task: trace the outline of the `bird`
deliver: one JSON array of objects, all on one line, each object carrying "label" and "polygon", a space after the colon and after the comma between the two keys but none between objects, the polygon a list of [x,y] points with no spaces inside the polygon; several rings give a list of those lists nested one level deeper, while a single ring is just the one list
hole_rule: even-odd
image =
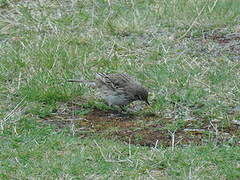
[{"label": "bird", "polygon": [[71,82],[78,82],[82,83],[87,84],[98,89],[99,89],[100,95],[107,103],[110,106],[118,106],[122,109],[134,101],[144,101],[147,105],[151,105],[148,101],[148,90],[135,78],[126,73],[96,73],[96,75],[95,80],[80,80],[70,79],[66,81]]}]

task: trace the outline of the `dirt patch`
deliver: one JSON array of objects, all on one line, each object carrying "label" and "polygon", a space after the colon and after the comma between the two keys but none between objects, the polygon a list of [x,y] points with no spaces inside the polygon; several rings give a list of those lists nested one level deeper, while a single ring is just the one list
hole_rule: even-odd
[{"label": "dirt patch", "polygon": [[191,42],[192,40],[196,42],[196,44],[185,44],[184,46],[184,42],[179,43],[181,44],[176,44],[176,49],[180,50],[188,54],[190,54],[196,56],[206,56],[217,57],[222,56],[226,57],[226,56],[231,60],[236,60],[238,61],[240,57],[240,33],[238,32],[232,33],[228,33],[223,30],[214,30],[216,31],[211,31],[203,32],[194,36],[186,36],[190,41]]},{"label": "dirt patch", "polygon": [[223,34],[221,34],[215,33],[213,34],[207,34],[203,37],[206,39],[210,39],[215,41],[221,44],[230,43],[236,41],[239,45],[240,37],[240,33]]},{"label": "dirt patch", "polygon": [[[140,114],[124,112],[120,112],[115,110],[105,110],[95,109],[88,112],[82,106],[71,104],[64,104],[66,105],[50,115],[38,121],[50,124],[54,124],[61,129],[65,127],[71,127],[71,130],[76,134],[82,137],[97,136],[108,138],[121,140],[127,143],[153,147],[158,146],[188,145],[189,144],[201,145],[210,141],[220,143],[224,141],[228,141],[239,133],[239,127],[235,126],[218,130],[214,129],[210,124],[203,123],[199,129],[193,127],[194,123],[190,121],[185,121],[181,127],[168,128],[176,123],[173,119],[150,114]],[[86,114],[79,114],[76,112],[86,112]]]}]

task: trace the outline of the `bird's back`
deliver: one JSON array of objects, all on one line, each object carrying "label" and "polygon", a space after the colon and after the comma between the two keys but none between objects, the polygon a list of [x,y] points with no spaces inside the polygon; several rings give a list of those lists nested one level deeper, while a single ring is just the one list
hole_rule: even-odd
[{"label": "bird's back", "polygon": [[148,92],[147,91],[135,78],[125,73],[113,74],[97,73],[96,75],[96,79],[97,87],[99,88],[103,98],[107,101],[109,105],[126,105],[136,100],[140,100],[147,101]]},{"label": "bird's back", "polygon": [[130,88],[132,86],[139,86],[140,84],[136,79],[132,77],[125,73],[108,74],[102,73],[97,73],[96,76],[97,81],[98,81],[100,86],[103,85],[104,85],[112,89],[113,90],[119,89],[123,89]]}]

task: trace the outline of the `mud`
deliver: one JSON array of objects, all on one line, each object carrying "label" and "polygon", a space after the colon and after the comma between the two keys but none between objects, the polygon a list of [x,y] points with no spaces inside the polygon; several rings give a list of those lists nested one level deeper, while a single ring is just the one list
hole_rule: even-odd
[{"label": "mud", "polygon": [[[194,123],[190,121],[186,121],[183,126],[171,130],[168,126],[176,123],[173,119],[147,113],[143,114],[126,112],[122,112],[114,110],[101,110],[96,108],[89,112],[80,115],[74,112],[83,112],[84,108],[78,105],[68,104],[63,108],[61,108],[54,113],[40,120],[41,121],[48,124],[54,124],[60,129],[67,127],[73,127],[74,134],[84,138],[98,136],[110,139],[115,139],[129,143],[138,145],[155,147],[158,146],[183,146],[191,144],[200,145],[211,142],[218,143],[226,142],[239,135],[239,127],[233,126],[216,130],[209,124],[203,121],[202,125],[198,128],[194,127]],[[236,144],[240,142],[235,141],[230,143]]]}]

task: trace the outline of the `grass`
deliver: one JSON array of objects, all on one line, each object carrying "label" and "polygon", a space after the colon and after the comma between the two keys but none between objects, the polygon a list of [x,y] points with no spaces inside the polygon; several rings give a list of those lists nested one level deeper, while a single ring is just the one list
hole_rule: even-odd
[{"label": "grass", "polygon": [[151,148],[129,145],[105,139],[99,139],[98,137],[87,139],[82,139],[78,137],[68,135],[68,130],[64,130],[60,132],[55,132],[53,127],[39,124],[32,119],[24,119],[19,121],[14,134],[11,129],[5,129],[1,142],[1,159],[5,159],[1,163],[1,179],[45,179],[68,178],[66,179],[98,178],[102,179],[115,178],[120,178],[124,179],[141,177],[146,178],[150,177],[161,178],[185,179],[189,178],[198,179],[200,176],[218,179],[239,179],[239,147],[223,146],[215,146],[211,145],[200,147],[195,146],[183,148],[177,148],[173,150],[164,148]]},{"label": "grass", "polygon": [[[240,179],[239,139],[239,126],[233,124],[233,120],[240,120],[239,112],[230,113],[232,109],[239,106],[240,93],[239,32],[239,2],[223,0],[142,1],[138,0],[128,1],[36,1],[32,2],[11,0],[1,0],[0,5],[0,83],[0,120],[0,160],[0,179],[116,179],[235,179]],[[58,129],[56,124],[51,125],[42,122],[53,118],[66,119],[66,114],[61,115],[59,111],[69,113],[67,118],[73,115],[83,119],[96,108],[105,111],[109,109],[94,96],[95,91],[77,84],[65,83],[66,79],[78,78],[93,79],[96,72],[126,72],[136,77],[149,89],[151,106],[135,113],[137,126],[130,127],[133,131],[149,129],[149,132],[161,129],[166,130],[166,138],[170,135],[177,136],[186,128],[203,129],[215,132],[204,139],[205,143],[198,147],[194,143],[183,146],[174,145],[169,147],[163,146],[161,140],[153,147],[140,146],[138,143],[130,144],[104,136],[110,131],[119,132],[119,127],[107,127],[101,124],[106,131],[101,135],[95,133],[83,138],[77,126],[66,125]],[[77,100],[79,108],[75,111],[68,104]],[[154,113],[154,118],[148,121],[142,117]],[[145,140],[141,133],[136,135],[137,142]],[[227,136],[224,140],[220,138]],[[130,137],[126,136],[125,141]]]}]

